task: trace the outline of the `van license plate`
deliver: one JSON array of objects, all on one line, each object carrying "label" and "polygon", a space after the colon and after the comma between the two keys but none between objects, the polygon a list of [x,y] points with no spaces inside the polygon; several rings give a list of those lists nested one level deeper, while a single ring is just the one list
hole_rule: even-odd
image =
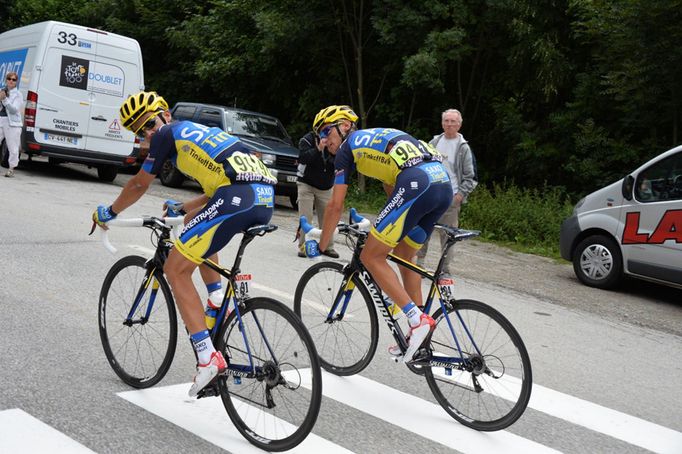
[{"label": "van license plate", "polygon": [[74,137],[68,137],[49,133],[45,133],[44,137],[46,141],[49,141],[65,143],[73,145],[77,145],[78,143],[78,139]]},{"label": "van license plate", "polygon": [[297,176],[293,175],[289,175],[286,177],[286,181],[289,182],[296,182],[297,180]]}]

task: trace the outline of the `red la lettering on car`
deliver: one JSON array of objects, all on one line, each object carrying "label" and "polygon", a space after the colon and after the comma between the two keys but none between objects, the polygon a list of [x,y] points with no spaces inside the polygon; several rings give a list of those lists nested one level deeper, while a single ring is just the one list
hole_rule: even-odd
[{"label": "red la lettering on car", "polygon": [[673,240],[677,243],[682,243],[682,210],[669,210],[664,215],[648,241],[651,244],[661,244],[668,240]]},{"label": "red la lettering on car", "polygon": [[640,212],[630,212],[626,214],[626,221],[622,240],[622,244],[638,244],[647,243],[648,239],[648,235],[643,233],[638,233],[639,226]]},{"label": "red la lettering on car", "polygon": [[668,240],[673,240],[677,243],[682,243],[682,210],[669,210],[665,212],[656,228],[650,236],[645,233],[638,233],[639,228],[640,212],[631,212],[626,214],[626,221],[622,239],[622,244],[661,244]]}]

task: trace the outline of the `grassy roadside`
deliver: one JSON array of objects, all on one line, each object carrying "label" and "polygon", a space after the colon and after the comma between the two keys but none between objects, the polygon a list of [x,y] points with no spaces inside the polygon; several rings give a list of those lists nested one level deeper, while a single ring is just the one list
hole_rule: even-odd
[{"label": "grassy roadside", "polygon": [[[490,188],[480,183],[462,209],[460,227],[468,229],[480,230],[482,240],[505,246],[519,252],[529,253],[559,259],[559,232],[562,221],[572,213],[573,203],[557,188],[545,187],[541,190],[520,188],[512,184],[493,184]],[[355,207],[361,212],[378,213],[385,203],[386,197],[381,187],[371,182],[365,194],[360,194],[357,190],[357,185],[351,185],[346,202],[347,207]]]}]

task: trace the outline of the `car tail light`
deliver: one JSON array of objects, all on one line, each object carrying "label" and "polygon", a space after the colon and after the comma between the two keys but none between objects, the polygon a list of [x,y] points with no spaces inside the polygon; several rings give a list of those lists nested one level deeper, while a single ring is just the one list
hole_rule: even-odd
[{"label": "car tail light", "polygon": [[36,151],[41,149],[41,146],[39,144],[35,143],[29,143],[28,146],[28,148],[32,150],[36,150]]},{"label": "car tail light", "polygon": [[27,100],[25,108],[24,117],[26,127],[35,127],[35,120],[37,105],[38,97],[37,93],[32,91],[28,91]]}]

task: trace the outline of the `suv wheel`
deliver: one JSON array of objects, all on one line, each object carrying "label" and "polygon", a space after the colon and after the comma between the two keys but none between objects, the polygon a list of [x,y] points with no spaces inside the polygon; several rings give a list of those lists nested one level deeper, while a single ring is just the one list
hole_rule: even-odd
[{"label": "suv wheel", "polygon": [[159,176],[161,183],[165,186],[176,188],[181,186],[185,179],[184,175],[168,160],[166,160],[161,169]]},{"label": "suv wheel", "polygon": [[582,240],[575,249],[573,255],[573,265],[575,274],[582,283],[588,286],[604,289],[611,289],[617,286],[622,279],[623,271],[622,255],[617,243],[605,235],[593,235]]},{"label": "suv wheel", "polygon": [[119,169],[115,166],[101,166],[97,168],[98,177],[101,181],[108,182],[113,182],[116,177]]}]

